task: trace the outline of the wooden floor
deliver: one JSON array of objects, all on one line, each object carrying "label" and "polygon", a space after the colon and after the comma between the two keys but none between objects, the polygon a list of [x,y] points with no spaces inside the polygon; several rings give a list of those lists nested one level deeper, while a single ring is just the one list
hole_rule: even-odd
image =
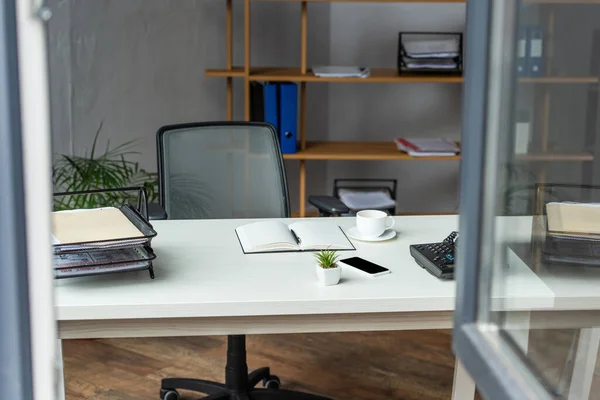
[{"label": "wooden floor", "polygon": [[[450,399],[453,378],[454,358],[451,350],[451,331],[416,331],[248,336],[248,364],[250,369],[268,365],[281,379],[286,388],[329,395],[338,399],[367,400],[391,399],[416,400]],[[191,337],[187,338],[162,338],[75,340],[63,341],[63,350],[68,400],[88,399],[125,400],[157,399],[161,377],[193,377],[219,381],[224,381],[225,337]],[[559,335],[561,343],[557,342],[557,334],[532,332],[530,351],[553,379],[560,375],[570,336],[566,334]],[[600,379],[595,379],[591,399],[600,399]],[[198,398],[187,393],[186,399]],[[550,339],[554,346],[547,346]]]}]

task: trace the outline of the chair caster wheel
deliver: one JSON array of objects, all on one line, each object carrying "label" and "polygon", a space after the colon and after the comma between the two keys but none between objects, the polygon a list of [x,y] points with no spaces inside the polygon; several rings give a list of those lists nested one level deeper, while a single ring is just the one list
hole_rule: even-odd
[{"label": "chair caster wheel", "polygon": [[262,384],[263,382],[263,387],[267,389],[279,389],[281,385],[280,379],[276,376],[272,375],[265,378],[263,379]]},{"label": "chair caster wheel", "polygon": [[172,389],[161,389],[160,392],[160,399],[163,400],[179,400],[180,398],[179,394],[176,390]]}]

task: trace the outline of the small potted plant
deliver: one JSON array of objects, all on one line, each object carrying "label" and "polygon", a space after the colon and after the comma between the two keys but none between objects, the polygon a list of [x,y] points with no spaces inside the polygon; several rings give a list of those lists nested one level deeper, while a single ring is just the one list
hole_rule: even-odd
[{"label": "small potted plant", "polygon": [[319,280],[324,286],[337,285],[341,277],[341,267],[337,263],[339,256],[336,251],[325,249],[327,250],[322,250],[315,254],[315,258],[317,259],[316,272]]}]

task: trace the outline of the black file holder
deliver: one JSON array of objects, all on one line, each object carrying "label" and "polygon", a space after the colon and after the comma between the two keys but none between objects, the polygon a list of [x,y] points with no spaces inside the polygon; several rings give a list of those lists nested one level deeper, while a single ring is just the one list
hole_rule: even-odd
[{"label": "black file holder", "polygon": [[[120,246],[114,244],[115,240],[107,240],[88,242],[71,243],[64,245],[54,245],[54,255],[67,257],[78,254],[82,255],[94,252],[109,252],[113,250],[136,249],[135,256],[130,259],[122,259],[117,262],[106,261],[87,263],[65,267],[55,268],[55,271],[71,269],[77,269],[81,274],[75,271],[67,276],[61,276],[55,273],[55,279],[84,276],[89,276],[138,270],[148,270],[151,278],[155,278],[152,262],[156,257],[151,247],[151,241],[157,234],[148,220],[148,203],[145,188],[141,187],[127,187],[123,188],[116,188],[54,193],[53,198],[80,195],[103,195],[117,193],[138,192],[137,206],[125,203],[113,206],[119,209],[128,220],[141,232],[140,236],[118,239],[118,241],[130,241],[134,240],[142,242],[135,245],[128,245]],[[101,207],[110,205],[100,202],[96,206]],[[132,264],[139,264],[136,266],[126,267]],[[124,267],[121,269],[115,269],[120,265]],[[85,272],[91,269],[96,272]],[[119,196],[114,196],[115,202]]]},{"label": "black file holder", "polygon": [[520,257],[528,260],[528,264],[536,272],[541,268],[549,269],[562,267],[569,268],[583,267],[588,268],[600,268],[600,239],[583,235],[579,236],[550,232],[548,228],[548,218],[545,206],[548,201],[588,203],[595,202],[600,198],[600,186],[580,184],[538,183],[534,185],[534,201],[536,206],[533,213],[531,240],[527,249],[522,246],[515,246]]},{"label": "black file holder", "polygon": [[[462,76],[463,70],[463,32],[400,32],[398,43],[397,66],[399,75],[437,75]],[[418,36],[420,35],[430,37],[441,36],[439,37],[450,36],[456,37],[458,41],[458,49],[456,57],[440,58],[422,58],[419,60],[437,60],[444,59],[451,60],[456,64],[456,68],[449,69],[421,68],[408,68],[405,58],[411,58],[408,54],[404,46],[404,42],[407,36],[413,36]]]}]

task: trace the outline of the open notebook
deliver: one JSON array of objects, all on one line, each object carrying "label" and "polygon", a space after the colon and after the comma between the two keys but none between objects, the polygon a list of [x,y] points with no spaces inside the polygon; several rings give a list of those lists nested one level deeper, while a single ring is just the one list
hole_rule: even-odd
[{"label": "open notebook", "polygon": [[235,229],[244,253],[284,252],[289,251],[315,251],[323,249],[338,250],[356,250],[338,224],[326,221],[300,221],[289,224],[275,220],[271,221],[261,221],[241,226]]}]

